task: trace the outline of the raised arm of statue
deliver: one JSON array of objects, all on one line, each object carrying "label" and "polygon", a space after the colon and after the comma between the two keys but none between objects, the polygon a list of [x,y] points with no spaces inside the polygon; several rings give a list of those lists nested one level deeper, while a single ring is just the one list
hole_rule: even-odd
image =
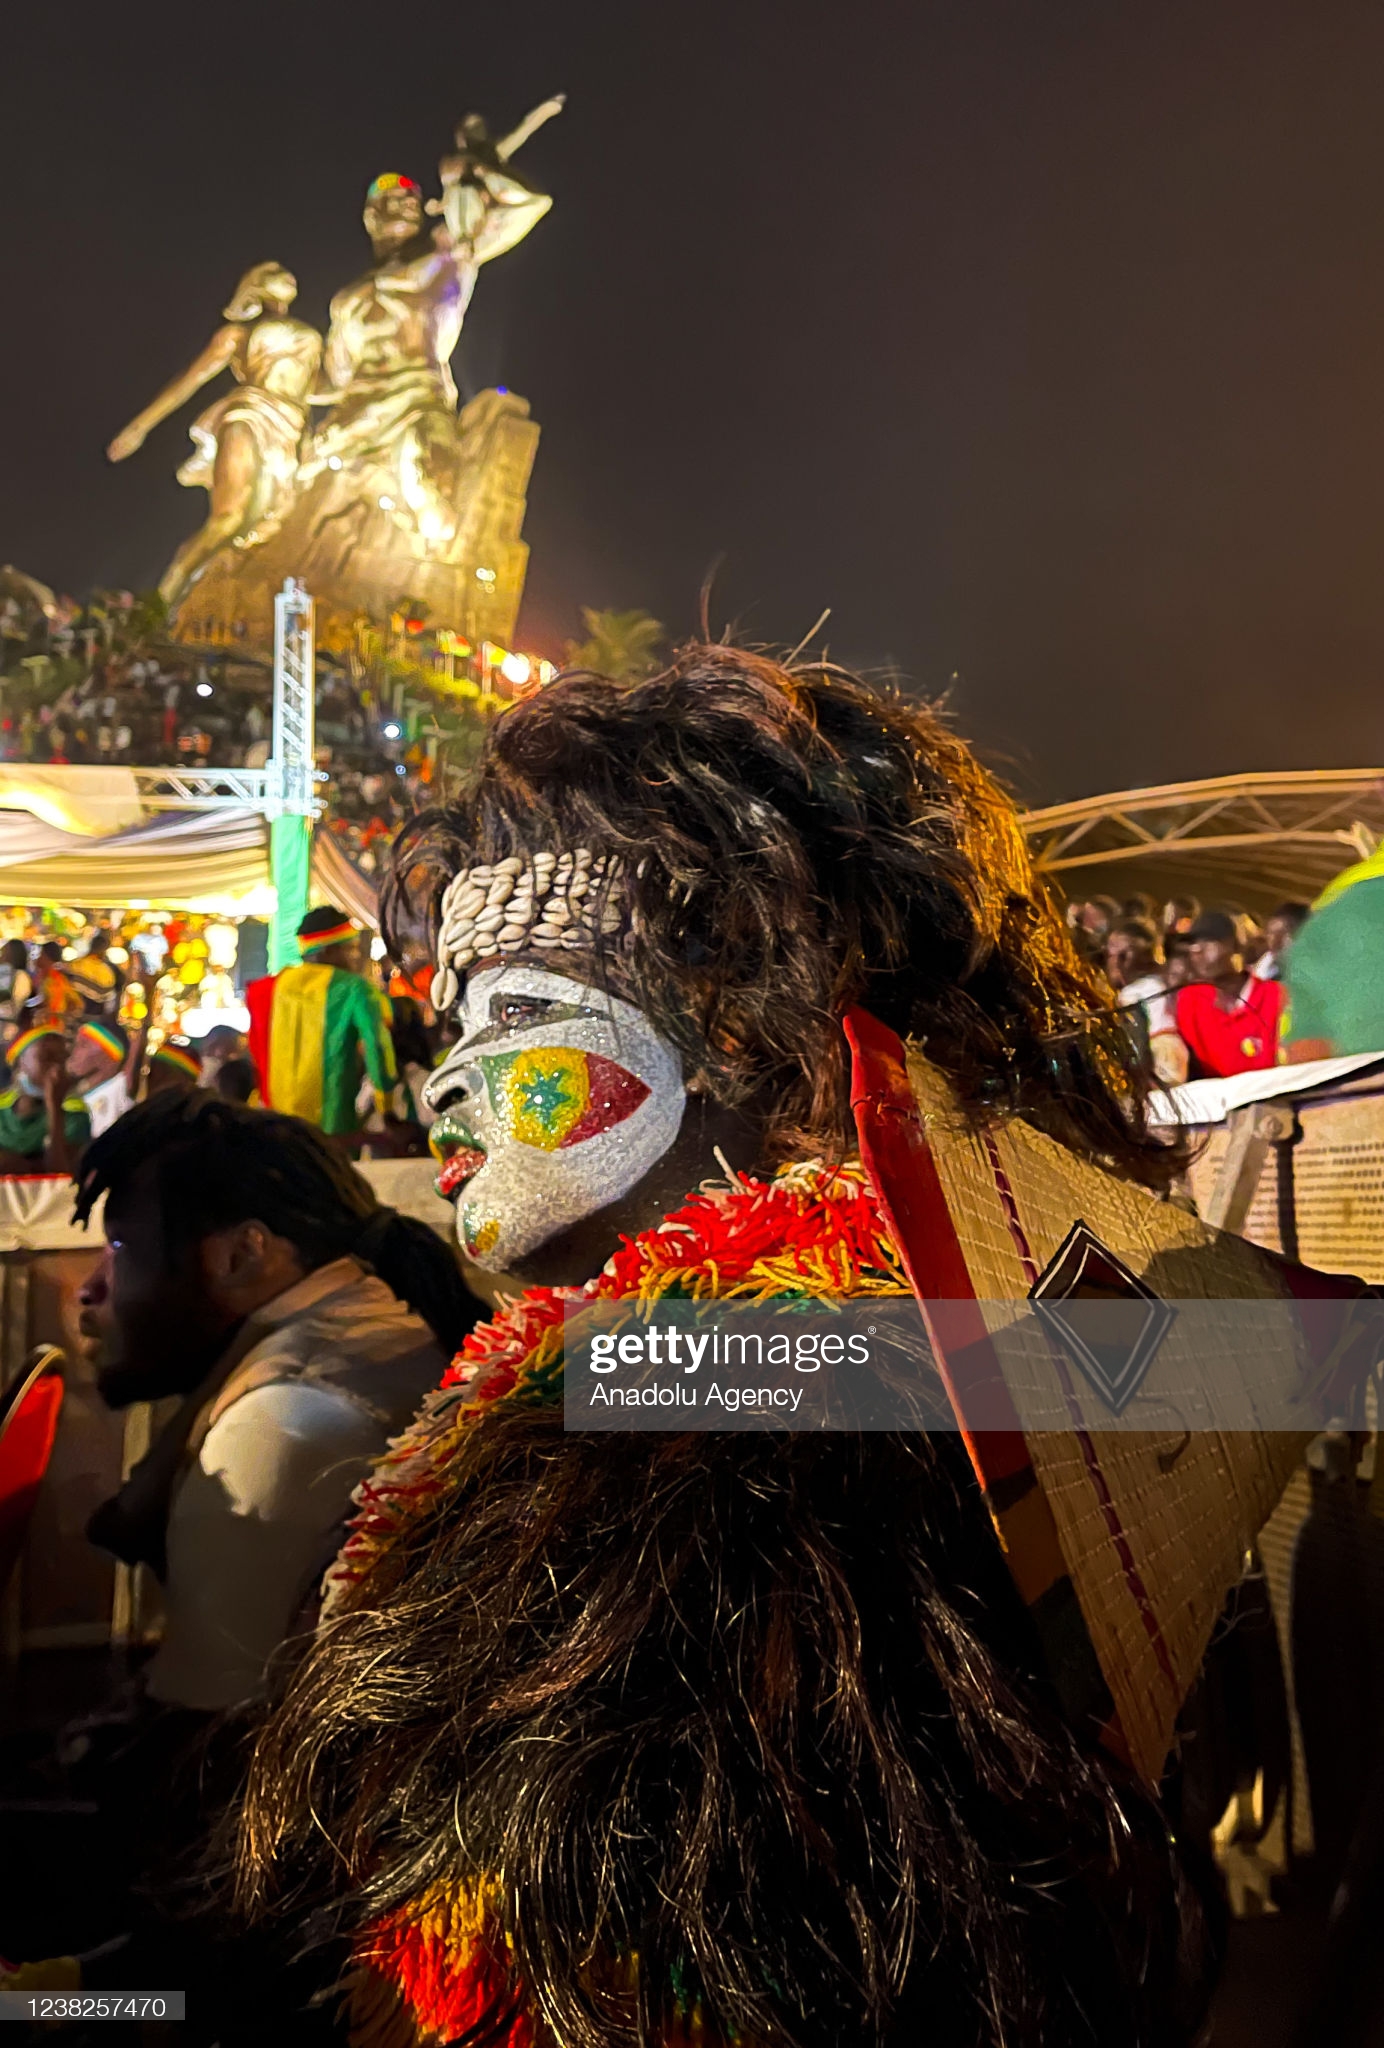
[{"label": "raised arm of statue", "polygon": [[191,396],[234,361],[243,332],[238,325],[228,323],[220,329],[188,368],[164,387],[157,395],[108,445],[106,452],[112,462],[121,461],[139,449],[150,431],[183,405]]},{"label": "raised arm of statue", "polygon": [[500,163],[506,163],[531,136],[564,108],[566,95],[562,92],[549,98],[532,110],[510,133],[495,144],[494,154]]}]

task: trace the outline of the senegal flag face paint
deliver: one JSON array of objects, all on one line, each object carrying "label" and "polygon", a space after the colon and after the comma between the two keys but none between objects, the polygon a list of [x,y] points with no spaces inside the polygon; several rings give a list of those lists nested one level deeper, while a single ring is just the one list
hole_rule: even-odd
[{"label": "senegal flag face paint", "polygon": [[457,1204],[459,1242],[472,1262],[497,1272],[628,1192],[672,1145],[680,1125],[685,1099],[678,1057],[634,1007],[569,977],[517,963],[502,963],[470,975],[460,1009],[462,1036],[424,1091],[437,1116],[429,1137],[439,1164],[438,1189]]},{"label": "senegal flag face paint", "polygon": [[478,1058],[491,1106],[507,1136],[542,1151],[553,1151],[583,1142],[623,1121],[649,1097],[649,1086],[622,1066],[598,1054],[560,1045]]}]

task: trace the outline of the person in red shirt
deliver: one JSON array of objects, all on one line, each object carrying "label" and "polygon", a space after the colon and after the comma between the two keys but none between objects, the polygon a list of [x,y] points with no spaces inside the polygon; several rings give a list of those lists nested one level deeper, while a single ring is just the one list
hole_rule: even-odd
[{"label": "person in red shirt", "polygon": [[1283,983],[1251,977],[1245,970],[1241,936],[1235,920],[1225,912],[1207,911],[1194,921],[1185,937],[1192,979],[1176,993],[1177,1028],[1191,1055],[1191,1078],[1224,1077],[1276,1064]]}]

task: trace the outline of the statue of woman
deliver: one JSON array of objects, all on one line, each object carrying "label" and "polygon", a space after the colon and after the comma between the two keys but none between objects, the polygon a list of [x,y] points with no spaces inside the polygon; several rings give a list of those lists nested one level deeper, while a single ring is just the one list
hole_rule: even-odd
[{"label": "statue of woman", "polygon": [[309,395],[317,376],[324,344],[317,329],[287,314],[297,295],[297,279],[278,262],[254,265],[242,278],[224,312],[225,323],[191,365],[163,389],[107,447],[108,459],[118,462],[139,449],[148,432],[221,371],[229,368],[238,386],[201,413],[188,430],[196,451],[176,472],[181,483],[209,490],[209,515],[203,527],[178,550],[159,587],[171,610],[176,607],[220,549],[229,544],[244,551],[268,539],[280,526],[294,488]]}]

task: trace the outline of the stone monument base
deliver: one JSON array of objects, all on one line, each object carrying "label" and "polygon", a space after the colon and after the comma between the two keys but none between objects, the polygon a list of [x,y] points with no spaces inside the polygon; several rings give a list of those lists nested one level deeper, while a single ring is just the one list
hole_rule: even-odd
[{"label": "stone monument base", "polygon": [[249,652],[272,653],[275,595],[289,575],[301,581],[315,601],[317,643],[330,652],[345,652],[362,615],[381,623],[404,601],[422,604],[430,628],[446,628],[470,641],[512,645],[529,553],[521,537],[527,487],[540,435],[525,399],[492,388],[480,393],[462,409],[456,422],[462,453],[457,494],[458,524],[455,538],[442,559],[425,557],[418,536],[401,523],[389,501],[397,485],[389,469],[369,463],[323,474],[296,497],[280,529],[253,549],[223,548],[182,601],[171,621],[172,637],[189,645],[239,645]]}]

